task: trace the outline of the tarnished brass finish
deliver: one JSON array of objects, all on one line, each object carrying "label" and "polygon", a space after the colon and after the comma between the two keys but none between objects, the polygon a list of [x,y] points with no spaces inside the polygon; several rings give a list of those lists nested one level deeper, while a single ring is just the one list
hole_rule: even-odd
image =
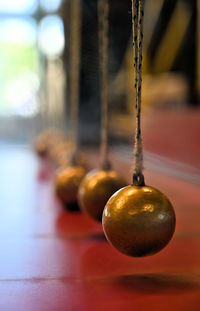
[{"label": "tarnished brass finish", "polygon": [[152,255],[156,253],[166,246],[172,237],[175,230],[175,224],[176,222],[175,213],[172,205],[166,196],[155,188],[148,186],[127,186],[117,192],[110,198],[105,207],[103,214],[103,228],[108,241],[121,252],[127,255],[137,257]]},{"label": "tarnished brass finish", "polygon": [[86,169],[80,166],[70,166],[66,168],[59,170],[57,174],[56,173],[55,185],[56,193],[57,195],[63,203],[67,204],[71,204],[77,201],[77,196],[78,188],[80,184],[86,173]]},{"label": "tarnished brass finish", "polygon": [[118,190],[123,187],[127,184],[123,178],[114,170],[93,170],[85,176],[79,188],[78,194],[78,198],[79,204],[83,211],[85,211],[89,216],[95,220],[100,221],[102,220],[102,214],[106,203],[111,196]]}]

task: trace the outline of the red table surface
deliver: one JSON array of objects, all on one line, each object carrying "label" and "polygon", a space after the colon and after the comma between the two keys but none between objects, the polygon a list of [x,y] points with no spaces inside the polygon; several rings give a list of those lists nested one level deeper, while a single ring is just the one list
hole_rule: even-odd
[{"label": "red table surface", "polygon": [[[108,244],[103,234],[101,224],[95,223],[86,216],[80,213],[63,213],[54,197],[53,188],[53,179],[38,180],[37,175],[39,167],[38,161],[29,149],[24,148],[8,147],[0,147],[0,154],[0,298],[0,311],[18,311],[85,310],[89,311],[102,310],[130,310],[195,311],[200,310],[200,204],[199,185],[191,183],[147,170],[145,174],[147,183],[158,188],[168,196],[175,207],[177,218],[177,225],[175,235],[172,241],[163,251],[156,255],[140,259],[130,258],[121,254]],[[128,178],[130,168],[128,164],[113,157],[113,164]],[[91,167],[95,165],[96,159],[94,154],[90,158]]]}]

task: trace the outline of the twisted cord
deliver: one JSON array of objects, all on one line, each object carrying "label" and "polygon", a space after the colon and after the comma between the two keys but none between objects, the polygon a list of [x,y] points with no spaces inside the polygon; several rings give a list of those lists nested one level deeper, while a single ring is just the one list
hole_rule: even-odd
[{"label": "twisted cord", "polygon": [[108,24],[109,9],[108,0],[98,0],[98,11],[99,27],[98,25],[99,31],[99,47],[100,69],[100,79],[101,101],[101,150],[102,168],[109,168],[108,153],[108,36],[109,22]]},{"label": "twisted cord", "polygon": [[71,118],[71,127],[73,130],[72,138],[75,146],[75,154],[77,154],[79,147],[80,142],[78,126],[79,122],[79,103],[80,97],[79,99],[80,87],[80,62],[81,40],[81,26],[82,22],[81,17],[81,0],[71,0],[71,21],[70,28],[71,26],[70,35],[70,78],[71,82],[70,93]]},{"label": "twisted cord", "polygon": [[143,149],[141,133],[141,108],[142,76],[143,42],[143,28],[144,6],[144,0],[132,0],[132,13],[133,19],[132,17],[133,27],[133,42],[135,54],[134,60],[135,74],[135,78],[136,100],[136,132],[135,136],[134,157],[134,176],[142,176],[143,168]]}]

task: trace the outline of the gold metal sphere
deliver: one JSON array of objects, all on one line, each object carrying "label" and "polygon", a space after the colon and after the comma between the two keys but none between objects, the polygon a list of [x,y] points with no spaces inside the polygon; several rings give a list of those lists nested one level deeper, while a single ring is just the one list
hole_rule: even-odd
[{"label": "gold metal sphere", "polygon": [[52,147],[49,152],[49,156],[51,160],[57,168],[61,167],[65,167],[70,165],[71,156],[72,144],[69,142],[65,140],[59,142]]},{"label": "gold metal sphere", "polygon": [[65,204],[72,204],[77,202],[77,195],[79,186],[86,173],[86,171],[84,167],[80,166],[70,166],[66,168],[59,170],[57,174],[56,173],[55,185],[56,193],[59,199]]},{"label": "gold metal sphere", "polygon": [[129,256],[138,257],[152,255],[158,252],[166,246],[171,239],[175,230],[175,224],[176,222],[175,213],[172,205],[166,196],[158,190],[150,186],[128,186],[121,189],[110,198],[105,207],[103,214],[103,228],[108,241],[121,252]]},{"label": "gold metal sphere", "polygon": [[52,148],[57,144],[64,139],[64,136],[61,131],[54,129],[49,129],[45,131],[44,131],[37,136],[34,142],[34,147],[37,154],[42,157],[47,156],[49,156],[49,153],[51,149]]},{"label": "gold metal sphere", "polygon": [[123,187],[127,184],[123,178],[114,170],[93,170],[87,174],[81,183],[78,193],[78,200],[79,204],[83,211],[84,211],[92,218],[97,221],[102,221],[102,216],[103,210],[109,198],[118,190]]},{"label": "gold metal sphere", "polygon": [[47,156],[48,154],[48,145],[47,141],[41,139],[37,139],[35,142],[35,146],[34,147],[36,152],[38,156],[42,158]]}]

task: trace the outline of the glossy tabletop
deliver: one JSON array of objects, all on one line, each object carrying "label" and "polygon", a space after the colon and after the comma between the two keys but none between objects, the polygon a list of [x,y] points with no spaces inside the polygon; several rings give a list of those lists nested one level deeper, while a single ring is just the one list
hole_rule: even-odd
[{"label": "glossy tabletop", "polygon": [[[128,257],[119,253],[106,242],[101,225],[93,221],[81,213],[71,213],[63,212],[54,195],[53,186],[53,172],[48,162],[40,163],[30,149],[24,147],[1,145],[0,151],[0,311],[30,311],[77,310],[84,311],[129,310],[200,311],[200,185],[167,176],[160,173],[148,170],[145,172],[147,184],[157,187],[169,197],[175,207],[177,218],[177,225],[175,235],[168,247],[158,254],[150,257],[136,259]],[[112,159],[114,164],[128,180],[130,176],[130,166],[124,161],[116,156]],[[95,155],[91,155],[90,160],[91,166],[95,166]]]}]

